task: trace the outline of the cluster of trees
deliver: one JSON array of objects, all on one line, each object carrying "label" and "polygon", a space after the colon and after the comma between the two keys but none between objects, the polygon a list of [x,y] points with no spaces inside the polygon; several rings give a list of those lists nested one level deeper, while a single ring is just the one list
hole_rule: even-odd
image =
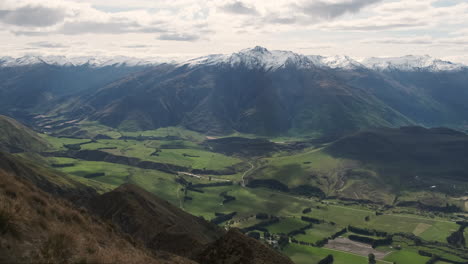
[{"label": "cluster of trees", "polygon": [[220,192],[220,196],[224,198],[225,199],[221,202],[224,204],[231,202],[237,199],[236,198],[236,197],[228,195],[226,191],[221,193]]},{"label": "cluster of trees", "polygon": [[462,262],[451,260],[445,258],[429,252],[423,250],[419,250],[418,253],[419,255],[429,257],[431,258],[425,263],[428,264],[433,264],[438,262],[439,261],[456,264],[465,264],[468,262]]},{"label": "cluster of trees", "polygon": [[233,182],[229,181],[230,182],[219,182],[203,184],[193,184],[192,186],[195,188],[199,188],[212,187],[229,186],[233,185]]},{"label": "cluster of trees", "polygon": [[458,222],[456,223],[460,225],[460,228],[456,231],[452,233],[448,238],[447,236],[447,242],[451,245],[455,246],[456,247],[462,248],[466,247],[466,243],[464,235],[464,231],[468,224],[467,222]]},{"label": "cluster of trees", "polygon": [[390,236],[389,236],[384,239],[376,239],[369,237],[354,235],[350,235],[348,238],[351,240],[368,244],[375,248],[379,246],[391,245],[393,241],[392,237]]},{"label": "cluster of trees", "polygon": [[332,264],[334,261],[333,255],[328,255],[328,256],[318,262],[318,264]]},{"label": "cluster of trees", "polygon": [[268,232],[268,231],[265,227],[279,222],[280,221],[278,217],[272,216],[269,220],[263,221],[259,223],[252,226],[241,229],[242,232],[245,233],[255,230],[263,231],[264,232]]},{"label": "cluster of trees", "polygon": [[386,232],[380,231],[373,229],[360,228],[349,225],[348,228],[349,231],[358,234],[370,236],[387,237],[388,235],[388,233]]},{"label": "cluster of trees", "polygon": [[347,228],[343,228],[343,229],[330,236],[330,239],[334,239],[345,234],[347,232]]},{"label": "cluster of trees", "polygon": [[310,217],[302,216],[301,215],[301,220],[304,221],[316,224],[320,224],[325,222],[326,221]]},{"label": "cluster of trees", "polygon": [[305,231],[312,228],[313,226],[314,225],[310,224],[308,225],[307,225],[303,227],[292,231],[288,233],[288,236],[293,236],[301,234],[306,234]]},{"label": "cluster of trees", "polygon": [[231,212],[233,213],[225,214],[221,214],[219,213],[215,214],[218,215],[210,221],[215,224],[220,224],[227,221],[231,220],[236,214],[237,216],[237,212]]}]

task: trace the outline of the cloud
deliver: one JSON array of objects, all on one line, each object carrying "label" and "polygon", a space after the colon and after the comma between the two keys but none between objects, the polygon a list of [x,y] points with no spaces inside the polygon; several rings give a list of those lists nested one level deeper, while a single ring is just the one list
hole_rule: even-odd
[{"label": "cloud", "polygon": [[199,36],[191,34],[170,33],[169,33],[167,34],[162,34],[157,38],[160,40],[180,41],[185,41],[190,42],[195,41],[199,39]]},{"label": "cloud", "polygon": [[418,27],[428,25],[424,22],[410,23],[402,23],[394,22],[396,23],[392,23],[370,24],[355,24],[353,25],[352,23],[348,24],[333,25],[327,28],[335,30],[358,31],[375,31],[390,30],[401,29]]},{"label": "cloud", "polygon": [[127,21],[112,21],[106,22],[84,21],[77,22],[68,22],[64,24],[62,28],[57,31],[60,33],[68,35],[72,35],[88,33],[109,34],[116,34],[132,32],[141,29],[140,25],[135,22]]},{"label": "cloud", "polygon": [[307,2],[301,5],[296,5],[296,10],[303,13],[315,18],[328,19],[333,19],[343,15],[347,13],[357,13],[363,8],[379,2],[383,0],[348,0],[350,1],[335,2],[315,1],[311,2]]},{"label": "cloud", "polygon": [[219,8],[223,11],[227,13],[243,15],[257,15],[258,13],[258,11],[253,7],[249,7],[243,3],[239,1],[237,1],[225,5]]},{"label": "cloud", "polygon": [[41,48],[67,48],[68,46],[58,43],[49,42],[45,41],[41,41],[37,42],[32,42],[28,44],[31,46]]},{"label": "cloud", "polygon": [[297,23],[297,18],[295,17],[283,17],[277,14],[270,14],[270,15],[264,18],[264,20],[266,23],[279,24],[288,25]]},{"label": "cloud", "polygon": [[0,22],[7,24],[18,26],[45,27],[51,26],[61,22],[65,19],[66,14],[65,10],[58,8],[52,8],[36,5],[29,5],[10,10],[0,10]]},{"label": "cloud", "polygon": [[168,31],[160,27],[142,25],[134,21],[118,20],[112,20],[107,22],[87,21],[74,21],[66,22],[57,28],[55,29],[43,31],[41,30],[16,30],[11,33],[20,36],[40,36],[58,34],[69,35],[92,34],[114,34],[137,33],[163,33]]}]

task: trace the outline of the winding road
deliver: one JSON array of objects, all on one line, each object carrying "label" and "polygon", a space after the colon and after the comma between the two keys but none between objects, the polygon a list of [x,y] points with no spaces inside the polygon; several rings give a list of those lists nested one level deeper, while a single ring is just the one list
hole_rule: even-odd
[{"label": "winding road", "polygon": [[251,167],[249,170],[245,171],[243,175],[242,174],[241,185],[243,187],[245,187],[245,177],[248,173],[249,172],[255,168],[253,164],[250,162],[248,162]]}]

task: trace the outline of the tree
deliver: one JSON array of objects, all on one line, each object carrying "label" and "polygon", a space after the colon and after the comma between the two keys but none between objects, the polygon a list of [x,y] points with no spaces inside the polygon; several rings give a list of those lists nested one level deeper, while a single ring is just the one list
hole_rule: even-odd
[{"label": "tree", "polygon": [[371,252],[368,256],[368,263],[371,264],[376,264],[376,262],[375,255],[372,253]]},{"label": "tree", "polygon": [[323,259],[319,262],[317,263],[320,264],[332,264],[334,261],[333,255],[329,255]]}]

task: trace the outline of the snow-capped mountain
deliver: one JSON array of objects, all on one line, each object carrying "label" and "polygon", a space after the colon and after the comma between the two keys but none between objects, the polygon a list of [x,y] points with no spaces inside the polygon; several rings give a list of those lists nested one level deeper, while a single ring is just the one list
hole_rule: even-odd
[{"label": "snow-capped mountain", "polygon": [[468,68],[465,65],[442,60],[427,56],[419,56],[409,55],[401,57],[377,58],[374,57],[357,60],[345,55],[334,56],[306,55],[295,53],[291,51],[275,50],[268,50],[263,47],[258,46],[254,48],[246,49],[230,54],[214,54],[187,60],[181,57],[177,58],[159,57],[137,58],[123,56],[107,57],[93,57],[89,56],[77,57],[55,56],[26,56],[18,58],[6,57],[0,57],[0,67],[12,67],[44,63],[46,64],[62,66],[79,66],[86,65],[92,67],[99,67],[114,66],[116,67],[153,66],[164,63],[173,64],[177,66],[188,66],[190,67],[223,65],[233,67],[243,66],[249,69],[262,69],[266,71],[275,70],[288,66],[293,66],[299,68],[316,68],[349,70],[366,69],[381,71],[390,70],[413,71],[455,71]]},{"label": "snow-capped mountain", "polygon": [[258,46],[251,49],[244,49],[239,52],[227,55],[223,54],[211,55],[192,59],[185,62],[179,63],[179,65],[187,65],[191,67],[194,67],[202,65],[228,65],[232,67],[243,66],[252,69],[275,70],[289,65],[293,65],[299,68],[308,68],[316,66],[314,62],[310,60],[307,56],[302,55],[289,51],[284,51],[276,50],[270,51],[262,47]]},{"label": "snow-capped mountain", "polygon": [[81,66],[86,65],[92,67],[100,67],[113,66],[117,67],[122,66],[132,67],[141,66],[151,66],[163,63],[174,63],[177,61],[172,58],[155,57],[140,59],[142,58],[136,58],[123,56],[107,57],[97,57],[85,56],[77,57],[55,56],[35,56],[29,55],[18,58],[8,57],[0,57],[0,67],[11,67],[31,65],[44,63],[45,64],[61,66]]},{"label": "snow-capped mountain", "polygon": [[321,56],[320,65],[327,67],[335,69],[340,69],[351,70],[361,68],[365,68],[365,66],[353,59],[348,56],[342,55],[336,55],[338,56],[322,57]]},{"label": "snow-capped mountain", "polygon": [[362,69],[368,69],[381,71],[386,70],[391,70],[414,71],[418,70],[437,71],[452,71],[467,68],[463,65],[449,62],[427,56],[416,56],[410,55],[402,57],[388,58],[366,58],[360,61],[345,55],[330,56],[310,55],[306,56],[289,51],[275,50],[270,51],[265,48],[257,46],[251,49],[245,49],[233,54],[215,54],[201,57],[178,63],[178,66],[187,65],[191,67],[206,65],[210,66],[219,65],[228,65],[232,67],[240,66],[244,66],[250,69],[254,69],[275,70],[292,64],[298,68],[313,68],[311,67],[351,70]]},{"label": "snow-capped mountain", "polygon": [[392,70],[413,71],[426,70],[435,72],[440,71],[453,71],[460,70],[466,67],[464,65],[438,59],[428,56],[429,55],[421,56],[408,55],[401,57],[379,58],[368,58],[363,60],[362,64],[371,69],[378,70]]}]

